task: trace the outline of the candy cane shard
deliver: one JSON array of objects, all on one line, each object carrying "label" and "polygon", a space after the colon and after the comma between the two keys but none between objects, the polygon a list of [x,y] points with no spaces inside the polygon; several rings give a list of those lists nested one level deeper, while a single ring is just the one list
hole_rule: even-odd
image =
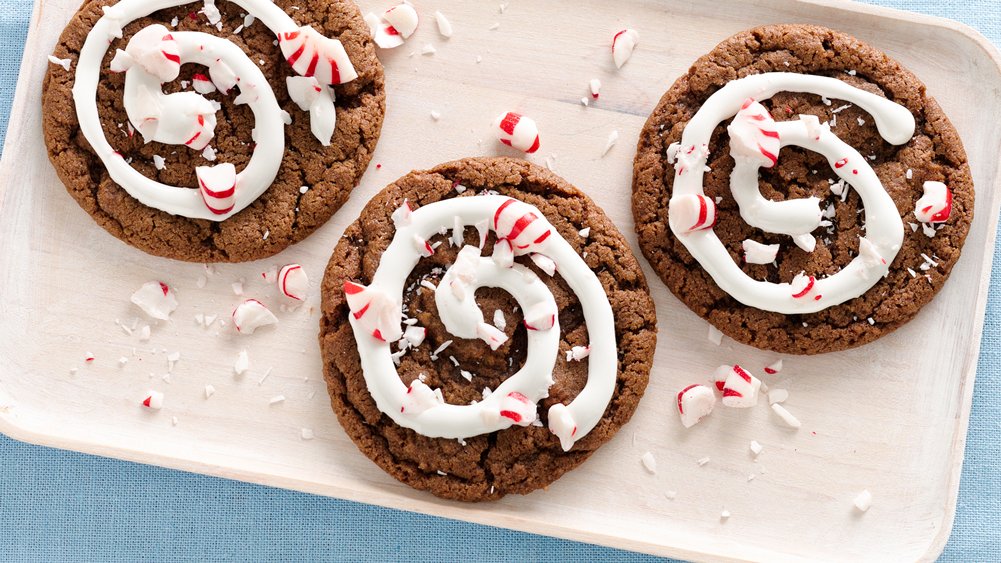
[{"label": "candy cane shard", "polygon": [[117,50],[110,67],[113,72],[124,72],[136,64],[148,73],[154,76],[161,82],[169,82],[177,79],[181,65],[180,58],[180,49],[170,32],[163,25],[155,24],[141,29],[133,35],[126,47],[125,51]]},{"label": "candy cane shard", "polygon": [[213,82],[204,74],[197,73],[192,76],[192,86],[195,91],[200,94],[207,94],[215,92],[217,89]]},{"label": "candy cane shard", "polygon": [[402,336],[401,320],[398,315],[401,304],[376,287],[366,286],[350,281],[345,281],[343,288],[352,319],[368,333],[378,340],[390,342],[399,340]]},{"label": "candy cane shard", "polygon": [[760,167],[771,168],[777,164],[780,147],[780,137],[774,120],[765,107],[758,102],[749,97],[743,104],[727,129],[730,139],[730,154],[734,159],[745,158],[750,160]]},{"label": "candy cane shard", "polygon": [[232,314],[232,320],[236,330],[242,334],[253,334],[258,328],[279,323],[277,317],[262,303],[255,299],[247,299],[235,308]]},{"label": "candy cane shard", "polygon": [[407,39],[413,34],[417,27],[419,22],[419,18],[415,9],[410,5],[406,3],[401,3],[386,10],[382,17],[386,22],[396,30],[403,39]]},{"label": "candy cane shard", "polygon": [[790,286],[792,293],[792,298],[799,299],[807,297],[813,290],[816,284],[816,279],[815,277],[801,272],[795,276],[790,284]]},{"label": "candy cane shard", "polygon": [[677,407],[681,421],[685,428],[690,428],[699,422],[711,413],[715,405],[716,399],[714,392],[707,386],[699,384],[694,384],[686,387],[677,393]]},{"label": "candy cane shard", "polygon": [[209,78],[219,91],[224,94],[228,94],[239,82],[235,73],[229,65],[219,57],[209,67]]},{"label": "candy cane shard", "polygon": [[289,264],[284,266],[279,270],[277,283],[279,289],[283,295],[292,299],[300,301],[304,300],[309,288],[309,281],[304,269],[298,264]]},{"label": "candy cane shard", "polygon": [[492,127],[498,135],[498,139],[501,143],[526,153],[534,153],[540,148],[540,140],[538,127],[535,121],[518,113],[508,112],[497,117],[494,121]]},{"label": "candy cane shard", "polygon": [[528,426],[537,419],[537,405],[520,392],[511,392],[500,401],[500,416],[509,419],[515,424],[521,426]]},{"label": "candy cane shard", "polygon": [[149,390],[147,394],[146,398],[141,402],[142,406],[152,410],[159,410],[162,408],[164,400],[164,394],[154,390]]},{"label": "candy cane shard", "polygon": [[296,31],[279,33],[279,46],[289,65],[300,75],[306,77],[315,77],[322,85],[339,85],[354,80],[358,75],[343,46],[339,40],[326,37],[309,26],[302,26]]},{"label": "candy cane shard", "polygon": [[613,36],[612,49],[613,60],[617,68],[621,68],[629,59],[638,42],[639,36],[638,32],[633,29],[625,29],[618,32]]},{"label": "candy cane shard", "polygon": [[744,408],[751,407],[757,404],[758,394],[762,382],[738,365],[734,365],[726,379],[723,389],[723,397],[722,401],[725,407]]},{"label": "candy cane shard", "polygon": [[131,301],[152,318],[160,320],[168,320],[170,314],[177,308],[178,304],[174,292],[167,284],[157,281],[151,281],[142,285],[131,297]]},{"label": "candy cane shard", "polygon": [[203,200],[206,206],[212,213],[220,215],[227,213],[234,208],[237,178],[237,174],[234,165],[230,163],[223,163],[212,166],[198,166],[195,170]]},{"label": "candy cane shard", "polygon": [[742,247],[744,251],[744,258],[746,263],[751,264],[769,264],[774,262],[780,249],[780,245],[776,244],[766,245],[750,239],[747,239],[742,242]]},{"label": "candy cane shard", "polygon": [[310,115],[310,123],[311,131],[323,146],[329,146],[336,127],[335,94],[329,87],[320,83],[315,77],[294,76],[286,78],[286,84],[291,99],[304,111],[308,111]]},{"label": "candy cane shard", "polygon": [[509,242],[515,257],[534,252],[552,235],[551,227],[546,219],[541,219],[536,209],[528,204],[509,197],[495,211],[493,217],[493,228],[498,238]]},{"label": "candy cane shard", "polygon": [[418,415],[429,409],[442,403],[441,399],[440,390],[433,390],[418,378],[411,382],[405,395],[399,412],[414,416]]},{"label": "candy cane shard", "polygon": [[568,451],[572,448],[577,430],[577,426],[572,414],[564,404],[557,403],[550,407],[548,413],[549,429],[559,440],[563,451]]},{"label": "candy cane shard", "polygon": [[543,331],[552,329],[555,325],[556,316],[557,312],[551,308],[549,304],[540,302],[525,311],[524,324],[528,330],[537,331]]},{"label": "candy cane shard", "polygon": [[914,214],[918,221],[925,223],[944,223],[950,218],[952,207],[952,192],[944,183],[935,181],[926,181],[923,185],[923,196],[916,202]]},{"label": "candy cane shard", "polygon": [[714,200],[704,195],[694,194],[684,194],[672,197],[669,203],[669,222],[676,231],[685,232],[691,232],[710,229],[715,225],[717,218],[717,208]]},{"label": "candy cane shard", "polygon": [[394,222],[394,226],[398,229],[409,226],[411,224],[413,211],[407,199],[391,214],[391,218]]},{"label": "candy cane shard", "polygon": [[364,19],[368,26],[373,40],[378,47],[384,49],[390,49],[398,47],[404,43],[404,39],[394,27],[373,13],[369,13],[365,15]]},{"label": "candy cane shard", "polygon": [[509,339],[505,333],[494,326],[484,322],[477,325],[477,337],[490,346],[491,350],[496,350]]}]

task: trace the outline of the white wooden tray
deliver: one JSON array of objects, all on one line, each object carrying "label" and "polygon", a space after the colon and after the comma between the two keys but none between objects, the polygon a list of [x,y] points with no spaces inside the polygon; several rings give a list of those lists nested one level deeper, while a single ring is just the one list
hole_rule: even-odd
[{"label": "white wooden tray", "polygon": [[[20,440],[521,530],[683,558],[776,560],[815,559],[933,559],[944,547],[953,519],[999,209],[998,54],[981,36],[953,22],[833,1],[758,0],[578,2],[512,0],[502,15],[496,2],[421,1],[422,26],[405,47],[384,54],[389,92],[388,113],[374,163],[344,209],[311,239],[266,262],[218,267],[203,289],[196,288],[204,267],[149,257],[108,236],[67,196],[46,159],[40,127],[40,84],[56,39],[80,0],[39,0],[35,7],[0,173],[0,431]],[[660,337],[651,384],[632,422],[585,464],[544,491],[480,506],[444,502],[396,483],[356,450],[330,412],[321,378],[316,337],[317,279],[343,228],[375,192],[400,174],[451,159],[500,151],[488,128],[494,115],[519,109],[538,120],[543,140],[535,161],[551,160],[557,172],[595,197],[631,241],[630,187],[634,140],[659,97],[694,59],[731,34],[755,24],[808,21],[834,27],[869,41],[903,62],[925,81],[964,137],[977,187],[976,218],[963,254],[945,289],[915,320],[894,334],[862,349],[810,358],[786,357],[786,369],[765,381],[792,392],[787,405],[805,424],[797,433],[782,427],[764,405],[750,411],[721,409],[692,430],[683,431],[672,406],[675,390],[725,362],[767,366],[776,356],[726,341],[719,348],[706,341],[707,325],[673,298],[650,270],[646,270],[660,318]],[[282,313],[279,328],[248,337],[195,325],[196,313],[227,315],[237,301],[230,284],[244,277],[247,292],[278,308],[279,298],[257,279],[265,268],[300,261],[314,280],[310,302],[298,311]],[[182,306],[143,343],[118,327],[143,316],[127,299],[133,290],[149,279],[161,279],[176,287]],[[630,63],[616,72],[608,51],[611,35],[626,25],[640,29],[641,42]],[[149,388],[165,391],[165,408],[155,414],[138,407]],[[579,102],[592,76],[604,81],[600,102],[586,109]],[[456,27],[451,40],[440,39],[431,15],[440,8]],[[250,351],[252,372],[234,378],[231,363],[242,347]],[[851,501],[864,488],[874,493],[873,508],[857,514]],[[638,458],[651,450],[661,467],[657,475],[646,474]],[[599,156],[613,128],[622,138],[605,158]],[[747,450],[752,438],[766,447],[756,463]],[[168,383],[166,351],[181,353]],[[436,45],[436,55],[419,54],[425,43]],[[301,428],[313,429],[316,439],[300,439]],[[364,0],[364,11],[390,4]],[[87,351],[97,356],[92,366],[83,364]],[[206,400],[206,383],[218,391]],[[280,393],[285,403],[268,405]]]}]

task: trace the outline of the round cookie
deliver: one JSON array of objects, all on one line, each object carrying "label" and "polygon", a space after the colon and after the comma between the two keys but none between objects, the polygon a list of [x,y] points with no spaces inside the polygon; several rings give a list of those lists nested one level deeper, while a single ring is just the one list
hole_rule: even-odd
[{"label": "round cookie", "polygon": [[[774,25],[751,29],[729,38],[701,58],[666,92],[641,131],[634,165],[633,212],[641,250],[669,289],[687,306],[732,339],[757,347],[792,354],[815,354],[846,349],[869,343],[906,323],[940,290],[957,260],[974,214],[974,190],[965,151],[954,127],[917,77],[881,52],[846,34],[812,25]],[[828,76],[904,105],[917,121],[914,137],[907,143],[896,147],[882,139],[871,116],[854,105],[810,94],[783,92],[761,102],[779,123],[808,113],[830,123],[834,134],[866,156],[904,221],[904,241],[886,276],[859,297],[814,313],[785,315],[744,305],[723,291],[672,232],[667,218],[676,171],[667,156],[668,146],[680,140],[686,125],[708,97],[732,80],[766,72],[788,72]],[[756,280],[788,283],[801,272],[819,277],[837,273],[857,255],[866,217],[857,193],[850,189],[846,202],[832,192],[831,179],[837,180],[825,156],[793,146],[784,147],[775,167],[760,169],[759,188],[764,198],[776,201],[817,196],[822,209],[834,204],[833,226],[814,231],[818,247],[810,254],[791,244],[790,238],[753,228],[742,220],[728,183],[735,164],[728,151],[727,119],[713,132],[704,183],[705,195],[719,201],[714,231],[742,271]],[[930,238],[918,224],[913,212],[925,181],[942,181],[953,191],[952,215]],[[745,264],[741,244],[746,239],[782,246],[775,265]]]},{"label": "round cookie", "polygon": [[[359,76],[352,81],[332,87],[336,95],[336,128],[329,146],[323,146],[311,132],[309,114],[289,99],[285,77],[296,75],[276,44],[274,33],[260,21],[244,26],[246,11],[231,2],[220,0],[221,31],[208,23],[201,2],[161,10],[124,26],[123,38],[113,41],[101,64],[97,106],[105,137],[145,177],[173,186],[198,188],[195,167],[230,162],[240,171],[248,162],[254,149],[254,117],[248,105],[234,105],[235,96],[212,92],[204,97],[222,103],[211,145],[217,152],[217,160],[208,162],[200,151],[154,141],[144,145],[142,134],[132,134],[123,104],[124,74],[107,71],[116,49],[124,49],[132,35],[149,25],[159,23],[174,31],[198,31],[224,37],[236,45],[259,65],[281,107],[291,115],[292,123],[285,127],[285,152],[275,181],[255,202],[222,222],[173,215],[144,205],[115,183],[81,132],[72,96],[79,52],[90,30],[112,0],[89,0],[75,14],[63,32],[52,54],[70,60],[71,71],[51,64],[43,84],[42,105],[44,136],[50,159],[70,195],[110,234],[150,254],[186,261],[207,262],[240,262],[268,257],[305,238],[328,220],[345,201],[366,169],[379,136],[385,111],[384,77],[368,29],[355,3],[347,0],[279,0],[275,2],[300,26],[310,25],[325,36],[340,40]],[[177,80],[162,85],[165,93],[178,92],[206,67],[184,63]],[[162,170],[155,165],[153,155],[164,158]]]},{"label": "round cookie", "polygon": [[[430,170],[412,172],[389,185],[366,205],[359,219],[348,227],[329,260],[322,286],[322,311],[320,341],[324,373],[333,408],[341,424],[360,450],[390,475],[411,486],[445,498],[467,501],[496,500],[510,493],[524,494],[548,485],[583,462],[630,419],[646,387],[656,342],[656,314],[642,271],[622,235],[590,198],[551,172],[524,161],[507,158],[472,158],[442,164]],[[370,284],[381,258],[396,233],[392,214],[407,200],[414,209],[442,200],[471,197],[489,190],[534,205],[584,260],[606,291],[614,316],[614,332],[618,347],[615,391],[598,424],[567,452],[546,426],[549,406],[574,400],[588,379],[588,360],[568,361],[564,356],[570,348],[589,344],[579,300],[559,274],[549,277],[525,255],[515,261],[533,270],[553,293],[559,312],[559,350],[548,398],[541,399],[538,410],[543,426],[517,426],[464,439],[430,438],[395,423],[378,409],[366,383],[344,293],[344,281]],[[439,318],[434,294],[420,281],[439,282],[445,269],[454,262],[459,248],[448,243],[452,231],[429,239],[430,244],[441,242],[433,255],[420,260],[405,282],[403,309],[428,331],[424,342],[404,355],[398,368],[402,382],[408,385],[422,373],[428,387],[440,387],[446,403],[464,405],[484,399],[483,388],[493,389],[520,368],[526,356],[526,330],[513,297],[502,290],[484,287],[476,291],[476,303],[490,320],[499,309],[506,316],[504,333],[511,338],[494,352],[480,339],[459,339],[448,333]],[[479,245],[477,229],[465,228],[465,245]],[[488,257],[492,254],[495,238],[491,232],[482,253]],[[432,361],[431,354],[450,339],[452,343]],[[460,369],[476,374],[467,382]]]}]

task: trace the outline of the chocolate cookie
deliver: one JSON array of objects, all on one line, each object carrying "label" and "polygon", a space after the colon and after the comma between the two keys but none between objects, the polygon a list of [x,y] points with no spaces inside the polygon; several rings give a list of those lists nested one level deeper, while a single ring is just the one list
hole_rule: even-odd
[{"label": "chocolate cookie", "polygon": [[[640,134],[634,168],[633,211],[641,249],[670,290],[693,311],[735,340],[761,348],[796,354],[815,354],[864,345],[908,322],[939,291],[960,255],[974,212],[974,189],[964,148],[954,127],[917,77],[881,52],[846,34],[812,25],[774,25],[752,29],[733,36],[696,61],[660,100]],[[785,90],[760,101],[780,127],[806,114],[819,140],[824,121],[835,135],[860,154],[863,164],[830,157],[796,146],[784,146],[777,155],[778,134],[772,130],[762,135],[775,135],[776,153],[751,145],[751,157],[759,157],[758,189],[765,200],[785,202],[814,196],[819,199],[822,223],[812,232],[817,247],[811,253],[792,243],[790,236],[754,228],[743,219],[729,183],[735,166],[727,119],[716,125],[707,143],[708,157],[698,170],[684,170],[689,147],[679,144],[683,131],[709,97],[737,79],[772,72],[827,76],[901,105],[913,115],[914,133],[891,145],[877,129],[875,117],[855,103]],[[853,181],[871,168],[887,193],[903,224],[903,241],[883,251],[885,255],[900,246],[883,277],[861,295],[817,311],[784,314],[749,306],[723,291],[670,226],[668,207],[682,174],[701,173],[705,166],[703,202],[718,212],[713,230],[730,258],[720,254],[732,279],[746,273],[752,280],[792,284],[791,298],[827,299],[811,286],[840,272],[857,257],[869,259],[860,237],[867,236],[866,218],[876,211],[864,207]],[[920,224],[914,213],[926,182],[943,182],[951,191],[951,213],[946,222]],[[744,240],[781,247],[773,263],[746,263]],[[840,182],[839,173],[849,178],[848,185]],[[880,253],[871,254],[878,269]]]},{"label": "chocolate cookie", "polygon": [[[66,26],[53,53],[56,58],[68,59],[70,71],[52,63],[44,80],[42,100],[44,136],[51,162],[71,196],[110,234],[150,254],[186,261],[209,262],[240,262],[268,257],[303,239],[327,221],[345,201],[365,171],[379,136],[385,111],[384,77],[367,27],[355,3],[345,0],[279,0],[275,3],[299,26],[312,26],[320,35],[339,40],[358,77],[331,87],[336,96],[336,127],[327,147],[311,131],[311,114],[290,98],[286,78],[297,75],[276,41],[276,33],[234,2],[220,1],[218,24],[211,3],[198,2],[160,10],[124,25],[121,39],[113,39],[101,62],[96,101],[101,128],[111,147],[140,175],[174,188],[199,188],[195,167],[232,163],[238,171],[246,167],[263,141],[255,136],[262,125],[243,98],[253,95],[242,92],[237,74],[235,88],[225,95],[204,76],[218,83],[216,69],[198,64],[182,64],[177,79],[163,83],[163,93],[191,92],[203,84],[206,99],[222,105],[214,114],[217,122],[207,153],[178,144],[144,143],[144,135],[130,123],[123,101],[127,73],[110,71],[117,49],[125,49],[137,32],[159,23],[171,32],[196,31],[227,39],[244,53],[263,75],[279,106],[292,118],[285,128],[285,147],[275,179],[255,201],[225,220],[193,219],[142,204],[114,180],[82,132],[72,93],[84,43],[106,7],[116,4],[111,0],[92,0],[85,3]],[[281,33],[288,42],[294,34]],[[325,62],[315,72],[319,78]]]},{"label": "chocolate cookie", "polygon": [[[589,197],[551,172],[524,161],[507,158],[471,158],[443,164],[431,170],[412,172],[391,184],[369,202],[336,247],[323,277],[320,341],[325,375],[334,413],[359,449],[389,474],[411,486],[445,498],[467,501],[496,500],[509,493],[525,494],[548,485],[583,462],[630,419],[646,387],[656,342],[656,315],[643,273],[621,234]],[[504,429],[460,438],[427,436],[396,423],[387,413],[410,412],[420,391],[437,407],[431,388],[441,389],[439,398],[452,405],[471,405],[488,410],[489,399],[503,395],[498,387],[531,361],[532,338],[543,338],[546,324],[558,323],[552,342],[559,344],[550,386],[537,405],[538,420],[531,425],[537,406],[516,393],[500,398],[513,406],[498,413],[516,423]],[[393,329],[386,324],[374,334],[370,328],[353,330],[349,317],[370,319],[377,300],[352,305],[355,291],[377,291],[387,251],[400,263],[399,249],[412,256],[417,266],[399,265],[404,323],[418,334],[417,346],[406,345],[410,332],[382,353],[397,352],[399,385],[387,359],[389,382],[406,391],[402,403],[385,404],[382,412],[363,372],[359,347]],[[515,285],[537,276],[552,294],[554,315],[538,315],[536,306],[518,307],[517,296],[480,279],[469,296],[491,326],[469,338],[459,338],[444,326],[438,301],[452,299],[460,263],[469,252],[492,271],[506,248],[553,242],[552,229],[566,241],[556,240],[567,252],[553,257],[523,254],[497,268],[499,275],[516,271]],[[402,232],[403,247],[390,246],[399,229],[410,228],[410,207],[415,225],[421,212],[445,209],[450,227],[458,205],[481,205],[488,219],[463,228],[461,253],[452,228],[435,228],[427,240]],[[562,407],[583,398],[582,389],[590,390],[603,359],[597,356],[607,351],[610,399],[594,412],[595,425],[590,429],[551,420]],[[579,280],[570,263],[575,260],[594,284],[598,298],[581,299],[568,280]],[[608,305],[615,321],[603,326],[586,322],[584,315]],[[506,237],[498,238],[508,213],[520,207],[520,218]],[[525,212],[531,204],[544,218]],[[561,439],[573,444],[566,452]],[[490,342],[503,342],[493,350]]]}]

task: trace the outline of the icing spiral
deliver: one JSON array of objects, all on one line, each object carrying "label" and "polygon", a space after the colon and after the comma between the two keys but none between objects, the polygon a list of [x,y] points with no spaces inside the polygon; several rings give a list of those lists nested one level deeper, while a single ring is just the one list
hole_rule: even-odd
[{"label": "icing spiral", "polygon": [[[887,99],[851,86],[835,78],[791,73],[764,73],[732,81],[708,98],[685,127],[680,144],[671,146],[668,159],[676,159],[674,185],[669,207],[669,224],[674,234],[723,290],[745,305],[785,314],[813,313],[862,295],[886,274],[903,241],[903,224],[897,209],[865,157],[838,138],[826,123],[821,124],[816,116],[803,115],[797,120],[775,122],[759,102],[783,91],[811,93],[854,103],[871,114],[882,137],[896,146],[910,141],[916,121],[907,109]],[[816,244],[811,232],[821,224],[822,214],[817,197],[774,202],[762,197],[758,187],[758,168],[776,165],[781,147],[793,145],[823,154],[836,174],[858,192],[866,212],[866,235],[860,238],[858,255],[838,273],[822,279],[802,273],[788,283],[759,282],[744,273],[712,230],[716,215],[715,202],[704,195],[703,186],[710,138],[717,125],[729,117],[730,153],[735,163],[729,187],[745,222],[762,230],[790,236],[794,243],[810,253]]]},{"label": "icing spiral", "polygon": [[[141,175],[110,145],[103,131],[95,102],[103,57],[113,40],[122,37],[122,27],[156,11],[188,4],[182,0],[123,0],[103,8],[104,14],[92,27],[80,52],[72,93],[81,131],[107,169],[112,180],[145,205],[170,213],[196,219],[225,220],[251,204],[274,182],[284,154],[284,126],[288,118],[259,67],[236,44],[224,38],[201,32],[169,31],[159,23],[145,27],[132,36],[125,50],[118,50],[111,63],[110,71],[126,73],[123,101],[130,122],[145,140],[208,151],[206,159],[215,159],[210,145],[220,104],[203,96],[215,90],[227,95],[234,88],[240,90],[233,103],[249,105],[255,117],[254,150],[249,163],[238,173],[231,163],[196,167],[200,188],[192,189],[167,185]],[[301,76],[288,79],[289,96],[310,115],[312,131],[323,144],[328,144],[334,129],[333,93],[329,87],[358,77],[339,40],[324,37],[308,26],[300,27],[281,9],[268,0],[231,0],[268,27],[277,36],[281,50],[292,69]],[[194,90],[165,94],[161,85],[176,79],[183,63],[204,66],[209,75],[195,75]],[[206,0],[204,14],[221,28],[214,0]]]},{"label": "icing spiral", "polygon": [[[559,351],[560,338],[557,303],[547,285],[532,270],[513,261],[516,256],[530,255],[537,264],[553,264],[580,301],[590,341],[587,384],[570,404],[557,403],[548,410],[549,427],[566,450],[597,426],[614,392],[618,368],[613,312],[600,281],[578,254],[533,205],[500,195],[482,195],[435,202],[413,210],[406,204],[393,214],[397,230],[383,256],[368,287],[347,280],[344,288],[367,387],[380,410],[398,424],[426,436],[462,439],[519,425],[526,426],[537,420],[537,401],[547,397]],[[408,386],[402,382],[394,364],[391,344],[400,339],[415,342],[407,333],[418,333],[417,343],[423,342],[423,330],[412,323],[403,331],[402,297],[406,278],[421,258],[435,253],[427,239],[452,228],[454,241],[461,245],[463,228],[473,226],[480,231],[480,246],[463,246],[435,289],[435,300],[444,328],[457,338],[482,339],[494,350],[507,339],[505,333],[486,322],[473,296],[479,287],[501,288],[512,295],[523,313],[527,336],[527,355],[523,366],[481,401],[471,405],[447,404],[438,389],[431,389],[418,377]],[[492,256],[481,255],[487,232],[492,230],[497,238]]]}]

